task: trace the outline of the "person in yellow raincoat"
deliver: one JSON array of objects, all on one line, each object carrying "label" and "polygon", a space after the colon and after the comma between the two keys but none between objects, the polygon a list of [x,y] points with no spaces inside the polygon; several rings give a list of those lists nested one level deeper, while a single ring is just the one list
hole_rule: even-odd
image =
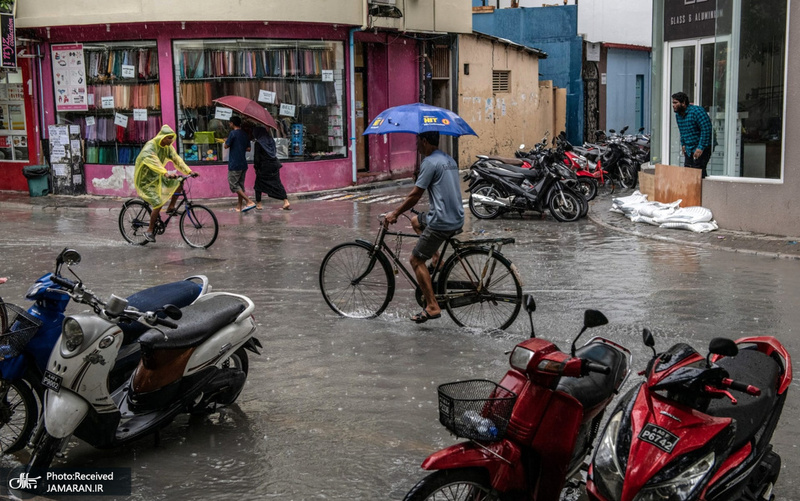
[{"label": "person in yellow raincoat", "polygon": [[197,174],[192,171],[178,154],[172,145],[177,135],[169,125],[163,125],[159,133],[144,145],[135,162],[134,182],[138,195],[153,208],[148,229],[144,237],[151,242],[155,242],[154,229],[162,207],[169,198],[170,202],[167,212],[171,212],[174,208],[177,198],[174,193],[180,185],[177,172],[168,172],[166,168],[168,163],[172,162],[176,169],[185,174],[196,178]]}]

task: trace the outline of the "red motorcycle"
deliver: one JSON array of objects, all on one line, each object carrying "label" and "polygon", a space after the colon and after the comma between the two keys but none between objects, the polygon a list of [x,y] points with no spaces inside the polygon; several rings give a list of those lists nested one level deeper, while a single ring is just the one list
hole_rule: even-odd
[{"label": "red motorcycle", "polygon": [[575,350],[575,342],[586,329],[606,324],[607,318],[597,310],[586,310],[583,328],[573,342],[570,354],[561,352],[552,342],[534,338],[532,315],[536,303],[527,295],[525,305],[531,319],[531,338],[517,345],[510,355],[511,368],[499,384],[485,380],[471,380],[441,385],[438,390],[440,422],[455,435],[471,440],[434,453],[421,464],[423,469],[436,471],[423,479],[406,495],[405,501],[440,500],[518,500],[557,501],[566,481],[579,471],[598,431],[604,410],[629,374],[630,351],[604,338],[594,338],[579,349]]},{"label": "red motorcycle", "polygon": [[[686,344],[677,344],[662,354],[654,356],[643,373],[647,380],[629,392],[617,405],[607,424],[591,465],[587,481],[587,492],[592,501],[689,501],[774,500],[773,489],[780,470],[780,458],[772,449],[770,441],[778,422],[792,377],[791,360],[785,348],[774,337],[747,337],[736,341],[720,338],[711,340],[708,357],[704,357]],[[643,334],[645,344],[651,348],[655,345],[652,334],[646,328]],[[739,400],[728,390],[744,393]]]}]

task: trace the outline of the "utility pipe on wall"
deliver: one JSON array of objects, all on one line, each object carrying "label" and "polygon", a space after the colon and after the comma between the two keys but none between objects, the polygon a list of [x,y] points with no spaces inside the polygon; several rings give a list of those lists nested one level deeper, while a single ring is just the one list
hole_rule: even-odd
[{"label": "utility pipe on wall", "polygon": [[355,70],[354,47],[354,33],[357,31],[362,31],[367,28],[368,10],[368,0],[362,0],[362,26],[359,28],[351,28],[348,32],[349,66],[350,122],[350,150],[352,166],[352,182],[354,186],[357,182],[356,135],[355,98]]}]

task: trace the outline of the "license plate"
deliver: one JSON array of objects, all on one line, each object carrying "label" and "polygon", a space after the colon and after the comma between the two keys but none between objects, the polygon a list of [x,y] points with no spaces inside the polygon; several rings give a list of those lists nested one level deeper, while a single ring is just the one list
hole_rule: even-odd
[{"label": "license plate", "polygon": [[639,434],[639,439],[649,443],[670,454],[680,438],[667,430],[651,423],[647,423]]},{"label": "license plate", "polygon": [[60,391],[61,386],[63,378],[49,371],[45,371],[44,376],[42,381],[42,385],[46,388],[52,390],[56,392]]}]

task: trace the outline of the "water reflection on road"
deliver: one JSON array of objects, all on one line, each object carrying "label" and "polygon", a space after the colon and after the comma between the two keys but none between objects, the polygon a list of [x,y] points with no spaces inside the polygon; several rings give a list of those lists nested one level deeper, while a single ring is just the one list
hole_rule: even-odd
[{"label": "water reflection on road", "polygon": [[[270,206],[246,215],[216,210],[221,226],[219,241],[208,251],[188,249],[174,227],[154,245],[135,247],[124,244],[117,230],[116,210],[61,210],[56,213],[21,209],[4,211],[0,233],[13,236],[0,242],[4,263],[0,273],[13,279],[1,291],[4,298],[18,303],[33,280],[51,270],[55,255],[65,246],[77,248],[85,258],[76,270],[98,294],[129,294],[141,288],[199,273],[208,275],[214,288],[246,294],[254,300],[264,354],[250,358],[250,377],[237,405],[209,416],[183,416],[162,431],[158,448],[150,438],[107,452],[74,443],[62,465],[130,466],[134,475],[134,499],[206,499],[355,500],[398,499],[425,474],[418,466],[429,453],[456,442],[438,423],[436,385],[471,377],[499,380],[508,368],[506,352],[530,333],[524,315],[505,333],[484,333],[458,328],[446,317],[417,326],[406,319],[419,308],[402,277],[393,301],[382,316],[369,322],[337,318],[325,304],[318,289],[318,266],[332,245],[360,237],[371,241],[378,228],[377,215],[394,207],[386,202],[298,201],[290,214]],[[628,346],[634,353],[634,371],[644,367],[649,355],[639,341],[643,326],[653,329],[659,349],[684,340],[702,351],[714,336],[776,335],[794,355],[800,351],[798,335],[800,280],[797,263],[686,247],[614,233],[585,221],[568,225],[534,217],[479,221],[468,217],[464,237],[514,236],[517,241],[503,251],[520,268],[525,292],[533,294],[539,307],[534,317],[537,334],[566,347],[580,328],[584,308],[601,309],[611,323],[592,332]],[[799,432],[793,424],[799,402],[791,393],[774,441],[785,468],[776,490],[779,500],[800,499],[800,485],[789,473],[800,469]],[[403,242],[405,257],[413,243]],[[23,453],[5,464],[26,459]],[[635,374],[626,385],[638,382]]]}]

